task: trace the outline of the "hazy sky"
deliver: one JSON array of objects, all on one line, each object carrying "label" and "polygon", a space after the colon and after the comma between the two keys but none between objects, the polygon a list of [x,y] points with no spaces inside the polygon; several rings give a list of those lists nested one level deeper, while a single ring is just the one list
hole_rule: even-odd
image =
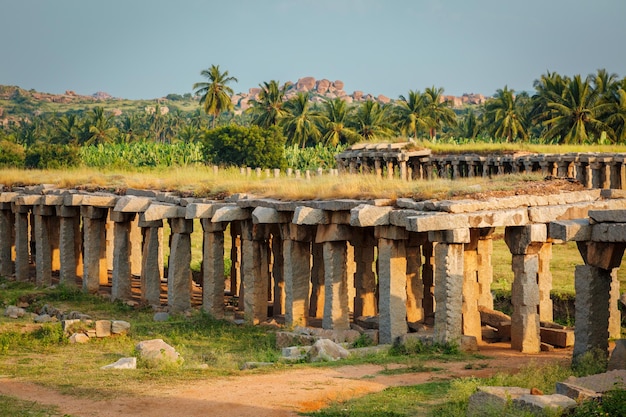
[{"label": "hazy sky", "polygon": [[548,71],[569,75],[595,73],[599,67],[626,77],[626,0],[202,0],[0,0],[0,83],[52,93],[73,90],[82,95],[104,90],[113,96],[133,99],[162,97],[168,93],[191,93],[193,82],[203,81],[199,71],[214,64],[240,80],[230,86],[237,92],[245,91],[265,81],[294,81],[305,76],[344,81],[347,93],[359,90],[376,95],[383,94],[391,98],[430,86],[443,87],[446,94],[459,95],[472,92],[490,95],[506,85],[516,90],[532,90],[532,82]]}]

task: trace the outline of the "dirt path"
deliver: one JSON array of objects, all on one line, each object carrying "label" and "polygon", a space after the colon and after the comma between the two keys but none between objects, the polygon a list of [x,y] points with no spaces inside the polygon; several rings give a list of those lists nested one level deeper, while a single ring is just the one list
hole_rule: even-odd
[{"label": "dirt path", "polygon": [[500,372],[513,372],[531,362],[539,364],[556,361],[569,364],[572,350],[558,350],[537,355],[527,355],[512,351],[507,346],[481,346],[481,352],[490,359],[472,360],[474,364],[486,365],[481,369],[465,369],[468,362],[426,362],[424,366],[441,368],[441,371],[390,375],[377,374],[385,368],[379,365],[361,365],[330,368],[297,369],[265,374],[251,374],[234,377],[195,381],[188,384],[179,384],[163,388],[146,389],[148,395],[128,397],[122,396],[100,401],[60,394],[54,390],[16,379],[0,378],[0,393],[43,404],[58,406],[60,411],[77,417],[111,417],[115,416],[166,417],[178,415],[190,417],[201,416],[280,417],[297,416],[299,412],[320,409],[331,401],[351,398],[382,390],[390,386],[413,385],[432,381],[468,376],[485,377]]}]

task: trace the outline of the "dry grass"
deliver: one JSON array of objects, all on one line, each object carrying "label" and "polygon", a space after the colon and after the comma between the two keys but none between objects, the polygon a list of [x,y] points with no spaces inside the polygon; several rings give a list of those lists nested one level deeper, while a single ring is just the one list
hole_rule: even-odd
[{"label": "dry grass", "polygon": [[431,149],[434,154],[469,154],[492,155],[512,154],[520,152],[525,152],[543,154],[587,153],[622,153],[626,152],[626,145],[544,145],[528,143],[496,143],[480,142],[463,144],[443,142],[434,142],[423,140],[415,143],[414,147]]},{"label": "dry grass", "polygon": [[279,178],[267,178],[264,173],[259,178],[254,172],[249,176],[240,173],[239,169],[223,169],[216,175],[210,167],[193,167],[131,171],[112,170],[102,171],[84,168],[69,170],[28,170],[4,169],[0,170],[0,183],[9,189],[19,186],[50,184],[60,188],[74,188],[92,191],[104,190],[123,194],[127,188],[145,189],[176,192],[184,196],[209,197],[219,199],[237,193],[246,193],[261,197],[289,200],[333,199],[342,198],[365,199],[381,198],[386,199],[395,199],[401,197],[412,197],[418,200],[429,199],[443,199],[475,193],[487,193],[491,191],[516,190],[522,185],[542,180],[540,175],[514,175],[488,179],[478,178],[454,180],[439,179],[431,181],[414,181],[408,182],[397,179],[380,179],[373,175],[357,175],[343,174],[339,176],[313,176],[309,179],[283,176]]}]

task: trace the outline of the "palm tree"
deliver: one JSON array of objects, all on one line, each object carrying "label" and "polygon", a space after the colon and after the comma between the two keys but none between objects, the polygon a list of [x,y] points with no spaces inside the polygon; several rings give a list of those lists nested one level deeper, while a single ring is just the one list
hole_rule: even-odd
[{"label": "palm tree", "polygon": [[85,127],[88,127],[88,132],[84,142],[87,145],[109,143],[113,141],[118,131],[117,127],[113,123],[113,114],[105,114],[103,107],[98,106],[93,108],[90,116],[87,122],[85,123]]},{"label": "palm tree", "polygon": [[454,126],[456,123],[456,115],[450,107],[450,102],[443,99],[444,88],[437,88],[433,87],[426,88],[424,93],[426,104],[426,109],[425,114],[430,120],[430,127],[429,132],[431,140],[435,140],[437,129],[441,129],[445,126]]},{"label": "palm tree", "polygon": [[286,102],[283,107],[285,114],[281,120],[284,132],[288,142],[294,145],[299,145],[303,148],[311,141],[316,142],[320,139],[321,135],[319,128],[318,129],[320,116],[311,109],[310,94],[299,92],[296,96]]},{"label": "palm tree", "polygon": [[554,72],[548,72],[532,83],[536,91],[531,100],[531,107],[527,116],[528,120],[532,121],[534,127],[542,127],[543,130],[538,130],[537,133],[541,137],[549,127],[544,122],[549,119],[551,119],[550,110],[547,103],[551,101],[555,101],[562,97],[569,81],[569,77],[564,77]]},{"label": "palm tree", "polygon": [[600,136],[602,131],[610,132],[610,128],[597,117],[606,111],[608,104],[601,101],[597,90],[593,89],[589,78],[582,80],[581,75],[576,75],[568,83],[562,97],[557,97],[547,102],[548,109],[550,118],[543,123],[550,127],[544,135],[548,138],[556,138],[565,143],[582,143],[590,140],[590,133]]},{"label": "palm tree", "polygon": [[525,94],[515,95],[515,90],[509,90],[506,85],[503,89],[498,89],[494,97],[485,103],[485,115],[486,127],[490,134],[497,138],[505,138],[507,142],[511,142],[514,138],[528,139],[526,127],[524,108],[525,101],[529,97]]},{"label": "palm tree", "polygon": [[433,122],[426,114],[427,108],[427,97],[419,91],[410,90],[408,94],[408,99],[401,95],[394,108],[392,118],[394,123],[402,134],[407,136],[412,135],[417,140],[419,132],[428,130],[432,126]]},{"label": "palm tree", "polygon": [[326,144],[336,146],[341,143],[350,144],[358,142],[362,137],[350,126],[352,115],[351,109],[343,99],[338,97],[331,100],[329,99],[323,102],[322,106],[321,117],[319,121],[322,142]]},{"label": "palm tree", "polygon": [[203,106],[206,113],[212,116],[212,128],[215,128],[216,119],[222,112],[232,110],[234,106],[231,101],[231,96],[233,95],[233,91],[227,84],[233,81],[238,82],[237,78],[228,76],[228,71],[221,72],[218,65],[211,65],[211,67],[201,71],[201,75],[209,81],[195,83],[192,87],[195,95],[201,95],[200,102]]},{"label": "palm tree", "polygon": [[251,107],[247,111],[252,114],[252,124],[265,128],[278,125],[279,120],[285,116],[286,112],[283,108],[286,90],[288,85],[279,86],[279,82],[272,79],[269,83],[265,82],[261,85],[260,83],[261,90],[258,96],[258,100],[250,100]]},{"label": "palm tree", "polygon": [[387,114],[387,107],[383,107],[377,102],[371,100],[367,100],[358,107],[354,118],[352,122],[352,126],[356,132],[365,141],[377,138],[385,138],[391,136],[393,132],[392,127],[388,121]]},{"label": "palm tree", "polygon": [[74,144],[78,143],[80,136],[80,120],[76,114],[65,114],[54,122],[55,128],[55,132],[50,142],[61,144]]},{"label": "palm tree", "polygon": [[614,134],[614,140],[618,143],[626,143],[626,91],[620,87],[616,93],[616,99],[610,103],[610,109],[606,118],[605,119],[606,124],[610,127]]}]

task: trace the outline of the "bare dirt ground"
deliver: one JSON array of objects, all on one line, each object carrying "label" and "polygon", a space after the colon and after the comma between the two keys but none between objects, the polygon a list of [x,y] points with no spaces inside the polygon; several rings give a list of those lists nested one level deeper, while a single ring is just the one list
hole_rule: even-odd
[{"label": "bare dirt ground", "polygon": [[64,395],[54,390],[30,382],[0,377],[0,394],[7,395],[42,404],[58,406],[60,412],[79,417],[101,417],[124,416],[149,417],[194,416],[286,417],[297,416],[299,412],[321,409],[331,401],[357,397],[393,386],[411,385],[462,377],[487,377],[500,372],[513,373],[529,363],[542,364],[553,362],[569,364],[571,357],[571,349],[561,349],[534,355],[523,354],[511,350],[508,344],[493,344],[480,346],[480,351],[487,359],[473,359],[472,363],[480,366],[469,367],[467,361],[453,362],[426,362],[423,366],[441,368],[437,371],[389,375],[378,374],[385,367],[378,365],[360,365],[326,368],[298,369],[259,374],[252,374],[243,372],[241,376],[218,378],[168,386],[147,387],[143,396],[128,396],[120,395],[112,399],[102,400]]}]

